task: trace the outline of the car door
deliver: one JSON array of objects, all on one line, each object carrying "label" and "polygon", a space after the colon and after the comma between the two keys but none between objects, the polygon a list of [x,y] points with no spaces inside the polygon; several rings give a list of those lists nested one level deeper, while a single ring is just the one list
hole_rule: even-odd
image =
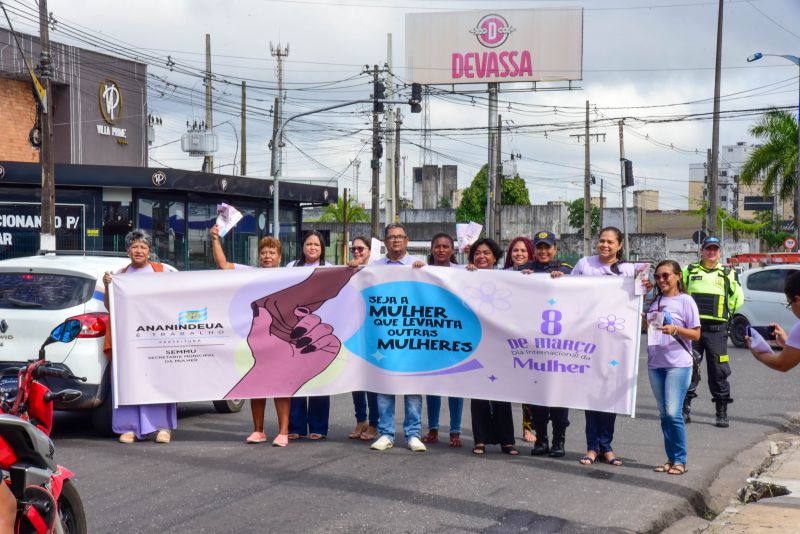
[{"label": "car door", "polygon": [[[790,270],[782,268],[774,268],[751,273],[747,278],[746,283],[751,314],[750,323],[755,326],[762,326],[776,321],[782,326],[788,322],[794,324],[787,316],[785,305],[785,296],[783,292],[786,277]],[[787,315],[792,316],[791,311]]]}]

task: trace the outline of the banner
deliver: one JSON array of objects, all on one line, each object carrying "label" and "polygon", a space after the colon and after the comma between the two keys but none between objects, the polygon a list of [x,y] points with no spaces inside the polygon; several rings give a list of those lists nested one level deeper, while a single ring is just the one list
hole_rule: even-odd
[{"label": "banner", "polygon": [[344,267],[258,269],[115,275],[111,294],[116,402],[121,405],[241,398],[329,395],[361,390],[399,394],[432,394],[517,402],[634,414],[640,331],[641,297],[634,295],[634,279],[622,277],[550,276],[506,271],[468,271],[460,268],[377,266],[358,270]]}]

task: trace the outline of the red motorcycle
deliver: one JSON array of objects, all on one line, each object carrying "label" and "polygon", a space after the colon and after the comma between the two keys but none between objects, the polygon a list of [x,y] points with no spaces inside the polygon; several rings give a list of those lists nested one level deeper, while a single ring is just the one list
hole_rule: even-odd
[{"label": "red motorcycle", "polygon": [[87,524],[82,501],[73,481],[74,473],[54,461],[55,448],[49,436],[53,421],[53,401],[72,402],[80,398],[82,392],[75,390],[51,391],[39,379],[46,377],[85,380],[71,375],[67,369],[49,366],[45,358],[45,346],[55,342],[71,342],[81,333],[81,322],[76,320],[67,320],[55,328],[39,350],[39,357],[23,367],[5,369],[0,377],[0,465],[4,480],[18,502],[14,533],[59,534],[87,533]]}]

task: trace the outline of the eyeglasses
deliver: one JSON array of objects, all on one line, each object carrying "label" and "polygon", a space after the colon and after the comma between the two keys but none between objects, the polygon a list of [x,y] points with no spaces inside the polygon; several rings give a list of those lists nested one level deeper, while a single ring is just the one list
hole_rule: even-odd
[{"label": "eyeglasses", "polygon": [[366,249],[366,247],[360,246],[354,246],[350,248],[350,250],[351,252],[356,253],[356,252],[361,253],[365,251]]},{"label": "eyeglasses", "polygon": [[673,273],[662,273],[660,274],[656,273],[653,277],[657,280],[664,280],[664,281],[668,280]]},{"label": "eyeglasses", "polygon": [[790,309],[795,300],[793,297],[792,299],[788,301],[785,305],[786,310],[787,309]]},{"label": "eyeglasses", "polygon": [[407,235],[391,235],[393,236],[388,236],[384,239],[387,241],[401,241],[407,239]]}]

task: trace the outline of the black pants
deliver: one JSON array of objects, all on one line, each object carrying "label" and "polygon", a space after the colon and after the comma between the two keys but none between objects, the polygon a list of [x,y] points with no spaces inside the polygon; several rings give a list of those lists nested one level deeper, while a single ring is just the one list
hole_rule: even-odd
[{"label": "black pants", "polygon": [[701,327],[701,336],[699,341],[693,342],[693,347],[701,356],[700,362],[695,362],[690,385],[686,395],[686,403],[690,401],[697,396],[696,390],[701,380],[700,371],[700,364],[705,358],[707,369],[708,383],[713,402],[722,402],[729,403],[734,401],[730,395],[730,386],[728,379],[731,373],[727,348],[727,332],[723,324],[719,331],[708,331],[705,327]]},{"label": "black pants", "polygon": [[532,427],[540,438],[547,438],[547,432],[548,420],[552,422],[554,432],[560,429],[566,429],[570,423],[568,417],[569,412],[568,408],[540,406],[536,405],[526,405],[530,410]]}]

